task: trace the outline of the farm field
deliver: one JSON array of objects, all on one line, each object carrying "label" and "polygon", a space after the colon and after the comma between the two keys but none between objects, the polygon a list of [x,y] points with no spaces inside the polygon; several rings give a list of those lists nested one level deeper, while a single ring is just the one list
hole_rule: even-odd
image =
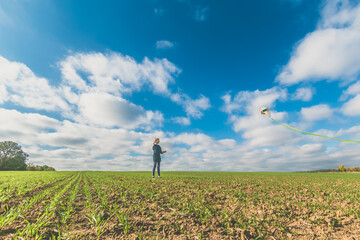
[{"label": "farm field", "polygon": [[150,172],[0,172],[0,239],[360,239],[360,174],[352,173],[244,173],[222,172],[162,172],[162,178],[151,179]]}]

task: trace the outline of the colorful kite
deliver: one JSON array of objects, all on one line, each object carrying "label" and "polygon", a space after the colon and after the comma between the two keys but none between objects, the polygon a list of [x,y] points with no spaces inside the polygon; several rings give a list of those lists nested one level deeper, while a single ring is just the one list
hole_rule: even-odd
[{"label": "colorful kite", "polygon": [[279,122],[271,117],[269,108],[267,107],[263,107],[265,108],[260,108],[261,114],[266,115],[272,120],[277,123],[291,130],[301,133],[315,136],[327,138],[336,140],[351,143],[360,143],[360,141],[346,140],[330,137],[317,134],[311,133],[301,130],[295,128]]}]

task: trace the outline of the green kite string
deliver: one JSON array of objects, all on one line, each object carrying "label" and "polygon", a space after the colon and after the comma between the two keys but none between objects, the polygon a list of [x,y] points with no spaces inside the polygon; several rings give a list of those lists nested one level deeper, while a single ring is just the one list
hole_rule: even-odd
[{"label": "green kite string", "polygon": [[327,138],[340,141],[351,143],[360,143],[360,141],[347,140],[335,138],[322,135],[312,133],[297,129],[282,123],[281,123],[274,119],[270,116],[270,119],[283,126],[286,127],[291,130],[301,133],[305,134],[310,135],[326,138]]}]

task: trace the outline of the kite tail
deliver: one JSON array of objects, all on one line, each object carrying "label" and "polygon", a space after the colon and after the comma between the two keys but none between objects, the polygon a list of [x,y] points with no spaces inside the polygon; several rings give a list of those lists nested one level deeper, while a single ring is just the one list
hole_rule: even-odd
[{"label": "kite tail", "polygon": [[283,126],[291,130],[301,133],[305,134],[310,135],[326,138],[332,139],[345,142],[352,143],[360,143],[360,141],[347,140],[335,138],[321,135],[308,132],[301,130],[295,128],[279,122],[278,121],[274,119],[270,116],[270,119]]}]

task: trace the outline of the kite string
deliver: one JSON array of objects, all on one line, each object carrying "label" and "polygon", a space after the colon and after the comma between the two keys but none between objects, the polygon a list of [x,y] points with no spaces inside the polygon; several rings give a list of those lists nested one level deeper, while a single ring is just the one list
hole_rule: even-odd
[{"label": "kite string", "polygon": [[278,121],[274,119],[270,116],[270,119],[281,125],[290,129],[291,130],[302,133],[315,136],[327,138],[336,140],[350,143],[360,143],[360,141],[346,140],[330,137],[321,135],[308,132],[301,130],[295,128],[279,122]]}]

